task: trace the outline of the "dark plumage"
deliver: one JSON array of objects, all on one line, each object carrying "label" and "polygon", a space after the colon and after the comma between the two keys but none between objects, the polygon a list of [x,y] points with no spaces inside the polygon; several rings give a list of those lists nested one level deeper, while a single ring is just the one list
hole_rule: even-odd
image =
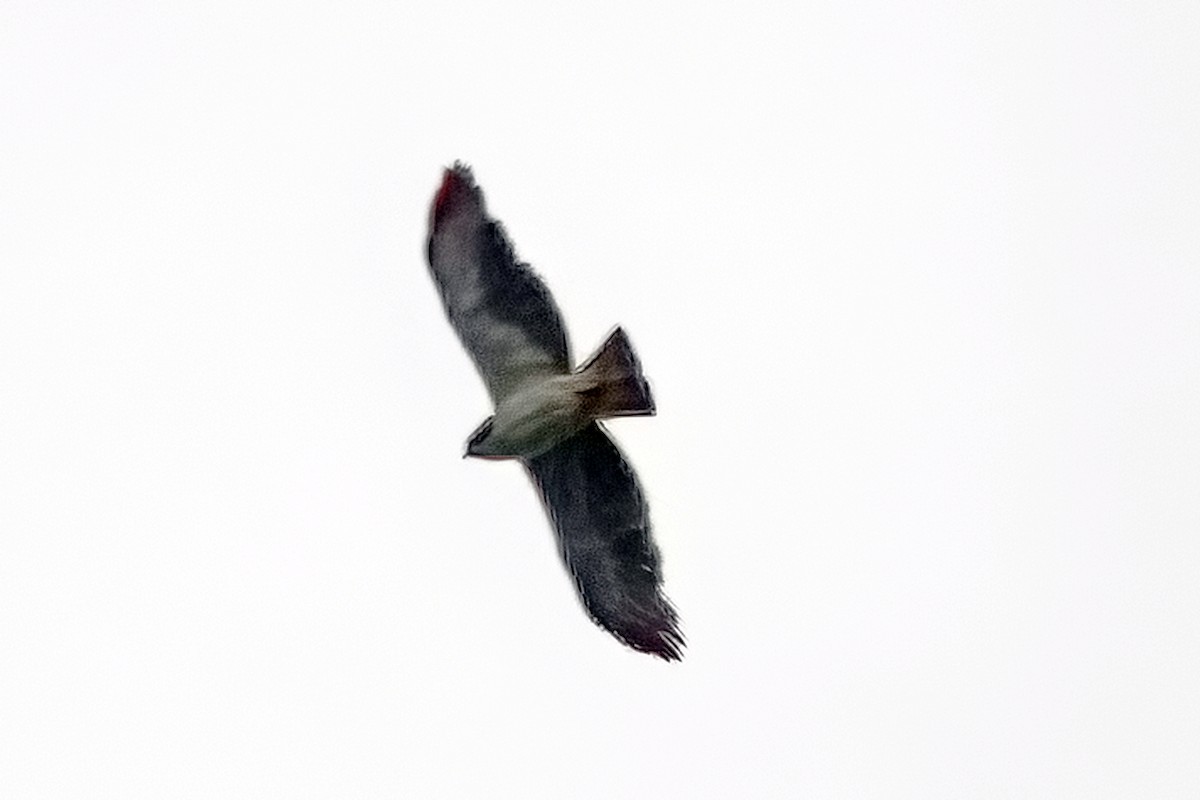
[{"label": "dark plumage", "polygon": [[680,659],[683,644],[674,607],[660,592],[661,576],[658,551],[651,539],[649,514],[637,476],[599,423],[593,423],[578,434],[545,453],[524,463],[541,493],[558,536],[561,554],[575,580],[581,601],[593,619],[631,647],[669,659]]}]

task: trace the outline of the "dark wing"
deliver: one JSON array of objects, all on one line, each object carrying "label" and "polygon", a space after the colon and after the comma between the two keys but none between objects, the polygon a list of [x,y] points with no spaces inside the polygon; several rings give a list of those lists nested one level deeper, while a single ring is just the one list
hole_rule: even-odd
[{"label": "dark wing", "polygon": [[561,317],[548,290],[527,265],[518,262],[500,224],[487,216],[484,198],[468,167],[457,163],[446,173],[431,210],[427,258],[450,320],[485,381],[495,403],[529,375],[570,372],[568,343]]},{"label": "dark wing", "polygon": [[598,624],[635,649],[669,660],[680,660],[683,640],[674,608],[661,591],[662,578],[657,547],[652,543],[648,510],[636,476],[616,445],[596,422],[579,433],[525,464],[540,490],[557,533],[562,554],[587,611]]}]

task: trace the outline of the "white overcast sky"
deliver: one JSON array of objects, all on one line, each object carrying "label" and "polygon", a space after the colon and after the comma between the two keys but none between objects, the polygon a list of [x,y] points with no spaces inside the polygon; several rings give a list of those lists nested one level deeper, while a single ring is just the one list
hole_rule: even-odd
[{"label": "white overcast sky", "polygon": [[[1195,798],[1200,792],[1200,6],[1193,2],[779,3],[54,3],[0,4],[0,794],[6,798],[1067,798]],[[446,322],[423,259],[427,209],[444,165],[466,159],[521,253],[549,282],[581,359],[619,322],[628,330],[654,386],[660,415],[611,424],[646,485],[671,596],[690,640],[684,663],[670,665],[627,650],[590,624],[576,601],[536,495],[518,465],[461,460],[464,439],[490,410],[482,384]]]}]

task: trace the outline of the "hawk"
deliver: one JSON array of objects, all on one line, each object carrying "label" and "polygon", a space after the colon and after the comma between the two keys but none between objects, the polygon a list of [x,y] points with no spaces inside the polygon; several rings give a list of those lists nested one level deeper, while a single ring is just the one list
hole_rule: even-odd
[{"label": "hawk", "polygon": [[578,368],[573,370],[568,340],[560,312],[545,285],[526,263],[519,262],[501,224],[488,215],[483,196],[469,168],[459,162],[446,171],[430,212],[427,257],[448,318],[487,386],[495,411],[468,439],[465,456],[520,459],[540,493],[557,536],[560,552],[588,615],[601,627],[632,648],[668,660],[680,660],[684,643],[675,609],[663,593],[659,553],[653,541],[645,496],[633,469],[599,421],[604,418],[654,415],[654,401],[636,355],[623,329],[615,328],[595,354]]}]

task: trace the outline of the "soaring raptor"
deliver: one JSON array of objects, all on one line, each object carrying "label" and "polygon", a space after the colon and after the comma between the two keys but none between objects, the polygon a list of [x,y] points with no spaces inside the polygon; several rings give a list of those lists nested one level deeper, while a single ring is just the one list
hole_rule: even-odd
[{"label": "soaring raptor", "polygon": [[527,265],[518,261],[500,224],[488,216],[482,193],[468,168],[459,162],[446,171],[431,208],[427,259],[451,323],[486,384],[496,411],[469,437],[466,456],[520,459],[539,490],[557,535],[561,553],[591,619],[630,647],[669,660],[680,660],[683,643],[675,610],[661,590],[662,579],[658,551],[652,540],[647,505],[634,471],[598,420],[602,418],[656,413],[650,390],[627,336],[617,327],[589,361],[573,371],[565,326],[549,291]]}]

